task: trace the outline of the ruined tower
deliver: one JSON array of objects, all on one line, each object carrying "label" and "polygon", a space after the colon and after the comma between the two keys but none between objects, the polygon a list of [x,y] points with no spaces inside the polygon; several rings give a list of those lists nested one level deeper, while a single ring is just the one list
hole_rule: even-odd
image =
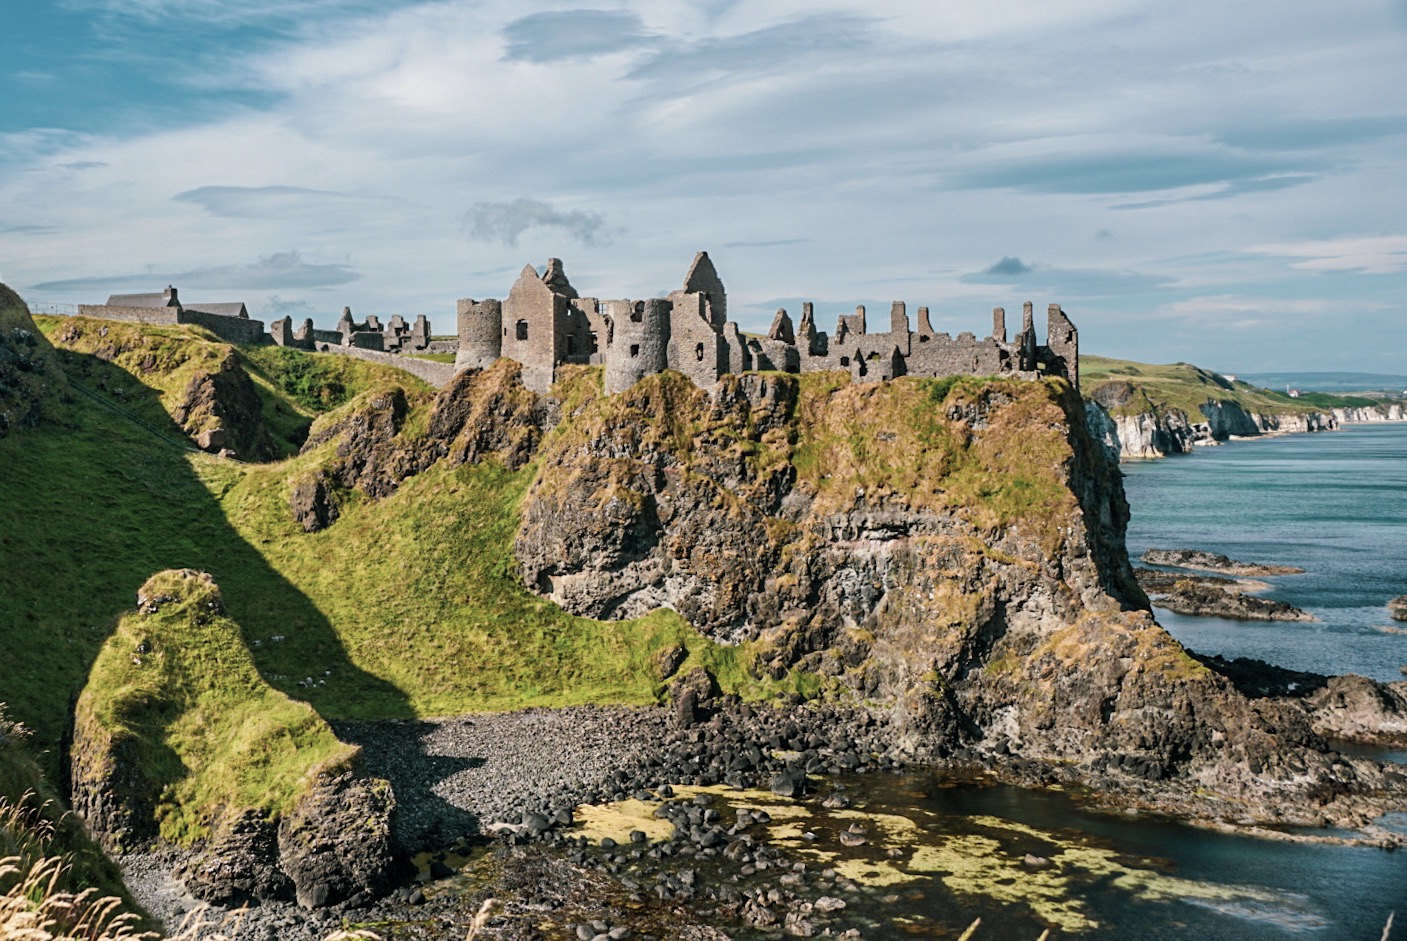
[{"label": "ruined tower", "polygon": [[615,394],[625,390],[645,376],[664,371],[668,366],[668,352],[672,306],[668,300],[658,298],[642,301],[609,301],[604,303],[611,327],[611,340],[605,356],[604,388],[607,394]]},{"label": "ruined tower", "polygon": [[456,371],[472,368],[477,369],[486,368],[499,358],[502,352],[502,303],[494,299],[478,301],[468,297],[457,301],[457,321],[458,347],[455,363]]}]

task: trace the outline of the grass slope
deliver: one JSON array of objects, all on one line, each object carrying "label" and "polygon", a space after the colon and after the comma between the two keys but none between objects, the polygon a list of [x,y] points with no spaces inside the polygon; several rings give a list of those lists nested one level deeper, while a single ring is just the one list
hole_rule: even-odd
[{"label": "grass slope", "polygon": [[1333,407],[1361,407],[1376,404],[1373,400],[1361,397],[1314,393],[1295,398],[1270,389],[1259,388],[1241,380],[1230,380],[1219,374],[1185,363],[1157,365],[1086,355],[1080,359],[1081,385],[1087,397],[1102,400],[1120,384],[1126,384],[1125,401],[1108,409],[1116,416],[1177,409],[1196,421],[1202,420],[1201,406],[1210,401],[1235,402],[1248,412],[1270,415],[1304,414]]}]

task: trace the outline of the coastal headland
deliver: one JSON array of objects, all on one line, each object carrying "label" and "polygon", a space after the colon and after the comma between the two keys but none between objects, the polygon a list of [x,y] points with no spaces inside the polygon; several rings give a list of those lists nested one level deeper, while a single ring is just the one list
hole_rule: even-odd
[{"label": "coastal headland", "polygon": [[[1223,828],[1343,827],[1370,844],[1399,839],[1372,821],[1407,805],[1407,779],[1398,767],[1336,750],[1332,740],[1400,743],[1407,717],[1404,687],[1348,677],[1253,686],[1246,670],[1191,656],[1155,622],[1123,545],[1128,513],[1116,460],[1070,376],[1057,372],[860,378],[844,371],[727,371],[708,386],[666,367],[608,395],[604,365],[557,363],[545,388],[509,357],[462,369],[439,389],[384,363],[287,347],[228,344],[197,324],[146,325],[85,318],[34,318],[7,288],[0,300],[0,469],[6,480],[3,542],[16,564],[0,573],[13,660],[0,685],[10,715],[32,727],[45,772],[167,923],[192,897],[225,905],[259,901],[248,936],[319,936],[351,912],[446,911],[414,882],[416,854],[437,853],[441,876],[492,838],[503,846],[495,887],[522,886],[502,925],[556,891],[561,929],[613,936],[607,912],[570,907],[584,885],[682,912],[669,937],[711,937],[700,912],[720,912],[746,926],[843,931],[853,877],[769,829],[786,811],[762,798],[844,802],[841,775],[922,766],[1028,785],[1073,788],[1108,806],[1159,811]],[[882,848],[900,876],[921,871],[932,854],[857,811],[844,831],[816,830],[847,849]],[[661,806],[656,835],[637,825],[618,838],[582,829],[580,805],[634,800]],[[681,855],[751,867],[745,892],[670,867],[648,891],[630,866]],[[746,808],[721,803],[720,786],[750,795]],[[439,927],[467,930],[464,912]]]}]

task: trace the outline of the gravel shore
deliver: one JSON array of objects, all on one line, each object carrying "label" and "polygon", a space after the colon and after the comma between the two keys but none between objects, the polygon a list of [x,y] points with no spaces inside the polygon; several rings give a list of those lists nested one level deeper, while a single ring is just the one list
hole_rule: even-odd
[{"label": "gravel shore", "polygon": [[[571,833],[564,829],[576,805],[623,799],[668,784],[804,785],[807,775],[898,765],[877,755],[884,737],[875,723],[863,716],[804,706],[752,707],[705,697],[687,714],[659,707],[570,707],[426,720],[334,723],[339,738],[361,746],[364,773],[391,781],[397,801],[394,839],[401,854],[466,847],[494,837],[512,842],[559,843]],[[205,938],[223,934],[236,939],[318,939],[347,924],[405,920],[410,905],[425,937],[463,936],[463,906],[446,896],[425,899],[409,885],[369,908],[306,911],[291,903],[265,902],[231,922],[218,910],[207,912]],[[142,905],[173,932],[197,905],[170,875],[180,853],[132,854],[120,860],[132,891]],[[546,883],[592,879],[584,869],[543,862],[541,854],[509,857],[505,867],[521,880],[523,871],[552,873],[537,890],[523,887],[515,904],[529,911],[554,889]],[[682,909],[678,915],[679,937],[701,937]]]},{"label": "gravel shore", "polygon": [[539,709],[434,720],[334,724],[340,739],[362,746],[365,773],[390,780],[397,796],[397,841],[403,853],[451,845],[463,838],[483,835],[492,824],[518,818],[524,809],[550,811],[594,798],[617,769],[637,765],[665,744],[670,729],[667,711],[657,707],[640,708],[583,706],[556,710]]}]

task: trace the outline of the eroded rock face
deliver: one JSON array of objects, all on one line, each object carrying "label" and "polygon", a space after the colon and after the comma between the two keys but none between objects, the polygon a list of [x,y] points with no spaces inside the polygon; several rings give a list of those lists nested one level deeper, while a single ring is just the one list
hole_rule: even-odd
[{"label": "eroded rock face", "polygon": [[382,498],[394,493],[404,479],[419,473],[433,461],[434,457],[420,442],[403,440],[400,434],[409,410],[406,391],[398,386],[389,386],[364,395],[351,411],[324,417],[315,422],[302,449],[304,453],[336,440],[335,459],[323,468],[324,479],[343,489],[357,489],[374,498]]},{"label": "eroded rock face", "polygon": [[394,872],[391,833],[395,799],[388,782],[345,774],[321,776],[313,789],[279,825],[277,838],[281,867],[292,881],[299,906],[311,909],[346,902],[358,903],[374,899],[389,890]]},{"label": "eroded rock face", "polygon": [[1308,697],[1307,704],[1312,710],[1314,730],[1327,737],[1379,745],[1407,745],[1407,681],[1384,684],[1360,676],[1349,674],[1328,679],[1325,686]]},{"label": "eroded rock face", "polygon": [[271,900],[289,900],[293,898],[293,882],[279,867],[278,825],[255,810],[244,810],[232,822],[218,829],[218,836],[205,851],[177,873],[188,892],[200,901],[229,908]]},{"label": "eroded rock face", "polygon": [[333,484],[322,471],[311,471],[295,478],[290,485],[289,504],[294,517],[305,532],[314,532],[324,529],[337,519],[340,510]]},{"label": "eroded rock face", "polygon": [[172,410],[172,417],[202,450],[215,453],[228,449],[247,462],[271,460],[278,456],[278,450],[262,419],[262,403],[252,380],[242,366],[234,349],[228,349],[214,370],[200,370],[191,377],[180,400]]},{"label": "eroded rock face", "polygon": [[48,342],[39,332],[24,301],[6,285],[0,283],[0,439],[13,429],[36,426],[53,407],[55,398],[67,392],[67,382]]},{"label": "eroded rock face", "polygon": [[133,739],[113,735],[92,717],[87,703],[80,699],[76,717],[74,741],[70,753],[71,804],[96,840],[111,854],[134,851],[152,844],[159,834],[154,812],[156,795],[139,766],[140,746]]},{"label": "eroded rock face", "polygon": [[891,704],[894,736],[917,756],[966,749],[1042,765],[1151,804],[1260,820],[1357,819],[1394,784],[1378,770],[1331,753],[1299,700],[1247,699],[1226,679],[1192,658],[1154,622],[1129,565],[1123,541],[1128,511],[1112,456],[1093,436],[1082,403],[1041,383],[987,384],[925,402],[923,383],[823,386],[812,377],[753,376],[724,379],[711,395],[664,376],[640,383],[543,445],[541,470],[525,498],[515,550],[527,585],[576,613],[623,618],[666,604],[720,642],[761,638],[760,668],[778,675],[792,666],[829,675],[870,702]]},{"label": "eroded rock face", "polygon": [[437,396],[432,412],[428,436],[434,448],[454,466],[476,462],[492,454],[510,470],[516,470],[531,458],[545,433],[556,423],[558,403],[549,397],[536,395],[522,386],[520,379],[521,365],[501,358],[486,370],[467,370],[458,374]]}]

